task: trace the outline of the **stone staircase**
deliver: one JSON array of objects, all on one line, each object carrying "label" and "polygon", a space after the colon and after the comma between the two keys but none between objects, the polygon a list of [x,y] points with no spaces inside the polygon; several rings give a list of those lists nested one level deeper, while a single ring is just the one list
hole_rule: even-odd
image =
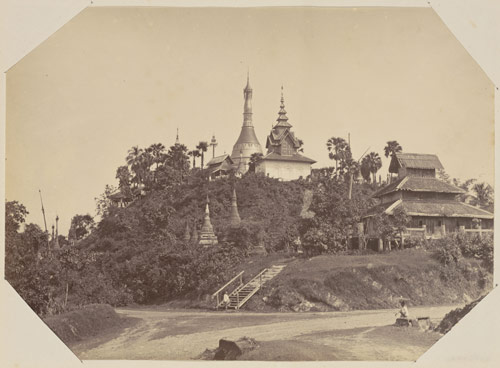
[{"label": "stone staircase", "polygon": [[[230,304],[226,307],[229,309],[239,309],[268,281],[272,279],[282,271],[287,265],[281,264],[279,265],[274,265],[261,271],[260,273],[247,283],[239,286],[229,294]],[[219,301],[221,302],[217,305],[217,309],[221,308],[225,308],[224,301]]]}]

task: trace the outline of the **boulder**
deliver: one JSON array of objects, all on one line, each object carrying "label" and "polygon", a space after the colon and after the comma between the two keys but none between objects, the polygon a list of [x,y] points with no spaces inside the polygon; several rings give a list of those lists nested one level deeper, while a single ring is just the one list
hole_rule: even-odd
[{"label": "boulder", "polygon": [[243,337],[236,341],[221,339],[219,341],[219,346],[216,350],[213,360],[235,360],[241,355],[246,352],[254,349],[258,346],[255,340],[247,337]]}]

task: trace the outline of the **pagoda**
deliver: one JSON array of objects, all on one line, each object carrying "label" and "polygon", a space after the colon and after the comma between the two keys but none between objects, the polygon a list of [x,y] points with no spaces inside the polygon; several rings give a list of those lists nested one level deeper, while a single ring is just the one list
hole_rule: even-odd
[{"label": "pagoda", "polygon": [[218,244],[218,240],[216,235],[214,233],[210,218],[209,205],[208,196],[206,206],[204,220],[202,227],[199,234],[199,240],[198,244],[205,246],[214,245]]},{"label": "pagoda", "polygon": [[237,206],[237,200],[235,188],[233,188],[233,190],[231,208],[230,221],[229,219],[230,225],[231,227],[236,228],[240,226],[241,222]]},{"label": "pagoda", "polygon": [[249,82],[249,75],[247,75],[247,84],[244,90],[244,95],[245,103],[244,101],[243,125],[239,137],[232,150],[231,158],[234,163],[234,167],[238,174],[243,174],[247,171],[251,156],[255,153],[263,153],[262,148],[256,136],[252,120],[253,113],[252,112],[252,97],[253,91]]}]

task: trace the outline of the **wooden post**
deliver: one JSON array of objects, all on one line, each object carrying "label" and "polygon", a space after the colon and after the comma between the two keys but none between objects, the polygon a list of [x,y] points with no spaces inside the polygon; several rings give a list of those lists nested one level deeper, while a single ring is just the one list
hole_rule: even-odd
[{"label": "wooden post", "polygon": [[423,237],[425,241],[426,238],[426,225],[425,224],[422,226],[423,230]]},{"label": "wooden post", "polygon": [[382,252],[383,250],[383,242],[382,238],[378,238],[378,252]]},{"label": "wooden post", "polygon": [[218,310],[219,302],[220,304],[219,297],[219,293],[217,293],[217,299],[216,310]]},{"label": "wooden post", "polygon": [[65,298],[64,305],[64,309],[66,309],[67,302],[68,296],[69,285],[67,281],[66,286]]},{"label": "wooden post", "polygon": [[364,225],[361,221],[360,223],[357,223],[357,227],[358,245],[358,249],[362,250],[363,248],[364,250]]},{"label": "wooden post", "polygon": [[236,309],[239,309],[239,303],[240,305],[239,298],[239,291],[237,291],[236,295],[237,293],[237,302]]},{"label": "wooden post", "polygon": [[441,235],[444,237],[446,234],[446,229],[445,224],[442,224],[441,227]]}]

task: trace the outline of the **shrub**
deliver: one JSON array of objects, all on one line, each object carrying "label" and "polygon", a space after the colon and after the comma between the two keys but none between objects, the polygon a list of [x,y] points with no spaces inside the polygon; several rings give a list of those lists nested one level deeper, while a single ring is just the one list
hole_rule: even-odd
[{"label": "shrub", "polygon": [[450,331],[453,326],[457,323],[468,313],[482,300],[484,296],[468,304],[464,307],[453,310],[447,314],[436,328],[437,331],[443,334],[445,334]]},{"label": "shrub", "polygon": [[433,240],[431,244],[432,248],[434,248],[434,255],[437,260],[441,263],[446,266],[451,265],[455,265],[459,262],[462,257],[462,253],[460,248],[456,241],[453,237],[444,237],[444,238]]},{"label": "shrub", "polygon": [[417,237],[412,237],[405,239],[405,248],[427,248],[428,246],[428,242],[425,238]]}]

